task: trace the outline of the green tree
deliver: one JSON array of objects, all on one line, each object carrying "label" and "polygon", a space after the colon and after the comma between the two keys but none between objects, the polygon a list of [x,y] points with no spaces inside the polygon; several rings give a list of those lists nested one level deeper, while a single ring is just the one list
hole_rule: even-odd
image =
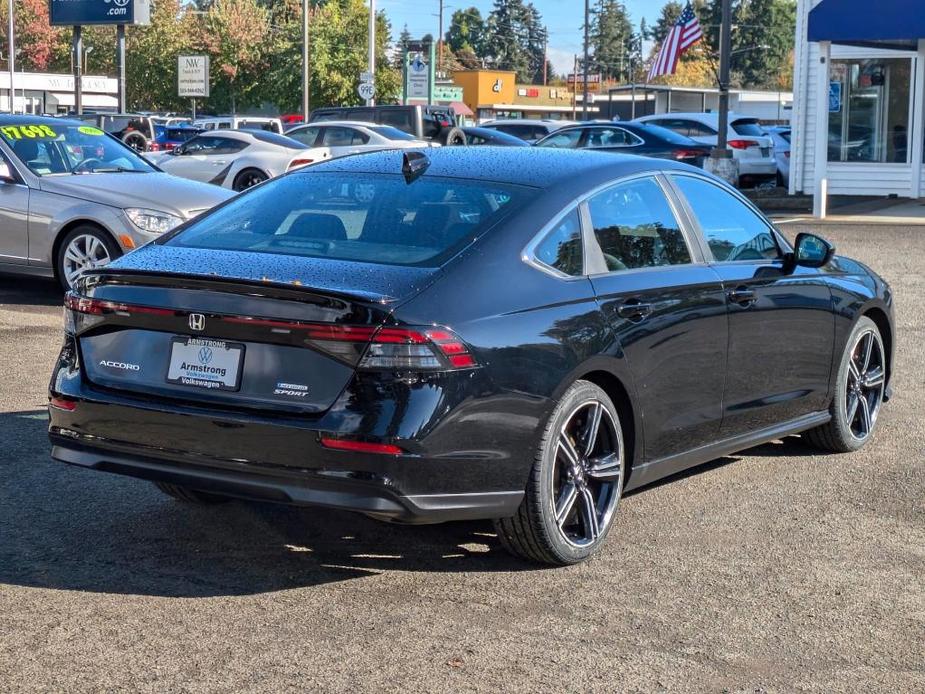
[{"label": "green tree", "polygon": [[449,27],[445,35],[445,43],[455,54],[467,50],[477,55],[481,53],[485,36],[486,27],[485,22],[478,8],[470,7],[466,9],[456,10],[452,15]]},{"label": "green tree", "polygon": [[662,8],[659,16],[654,26],[650,29],[647,38],[651,39],[658,45],[660,45],[672,28],[677,22],[685,6],[677,0],[669,0]]},{"label": "green tree", "polygon": [[[312,108],[337,104],[356,105],[361,102],[357,90],[360,73],[367,70],[368,21],[369,11],[363,0],[329,0],[312,9],[310,53],[310,100]],[[273,14],[274,37],[268,57],[269,66],[261,96],[284,111],[297,111],[301,102],[300,52],[301,40],[300,0],[287,0],[287,9]],[[398,100],[401,72],[388,62],[387,49],[391,41],[389,23],[383,13],[377,13],[376,67],[375,76],[377,101],[385,102]]]},{"label": "green tree", "polygon": [[488,17],[486,24],[486,38],[484,48],[487,64],[496,69],[515,71],[520,82],[536,82],[542,75],[543,61],[545,57],[546,30],[543,26],[541,16],[532,3],[526,3],[522,0],[495,0],[494,7]]},{"label": "green tree", "polygon": [[209,103],[220,110],[230,110],[233,114],[239,106],[258,104],[266,86],[263,82],[267,62],[264,48],[270,38],[269,14],[266,7],[253,0],[215,0],[211,5],[205,18],[205,30],[202,35],[202,42],[211,57],[210,63],[212,87]]},{"label": "green tree", "polygon": [[592,55],[590,69],[594,72],[600,72],[605,80],[626,80],[630,72],[633,61],[633,55],[637,43],[631,22],[623,4],[617,0],[601,0],[592,12],[589,39]]}]

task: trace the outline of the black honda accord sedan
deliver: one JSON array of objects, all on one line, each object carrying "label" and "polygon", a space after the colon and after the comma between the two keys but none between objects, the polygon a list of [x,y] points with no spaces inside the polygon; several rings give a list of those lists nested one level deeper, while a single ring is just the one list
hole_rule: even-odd
[{"label": "black honda accord sedan", "polygon": [[804,233],[792,245],[737,192],[697,169],[665,161],[590,152],[488,147],[371,153],[325,162],[260,185],[109,265],[86,273],[66,299],[66,337],[50,384],[50,435],[55,459],[78,466],[140,477],[183,501],[209,503],[232,497],[353,510],[400,523],[493,518],[502,544],[520,557],[555,565],[579,562],[602,546],[623,491],[732,452],[798,432],[828,452],[851,452],[868,442],[889,389],[893,344],[892,296],[886,282],[860,263],[834,255],[829,243]]}]

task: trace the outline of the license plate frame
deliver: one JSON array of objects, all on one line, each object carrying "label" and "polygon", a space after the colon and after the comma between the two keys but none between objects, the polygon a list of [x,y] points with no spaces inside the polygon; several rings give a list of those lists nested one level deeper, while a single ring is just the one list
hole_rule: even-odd
[{"label": "license plate frame", "polygon": [[764,158],[769,158],[770,156],[770,148],[768,147],[763,147],[759,150],[761,151],[761,156]]},{"label": "license plate frame", "polygon": [[[167,383],[204,390],[217,390],[229,392],[236,392],[240,390],[245,354],[245,344],[216,339],[185,336],[174,336],[171,340],[165,379]],[[194,357],[195,368],[183,369],[183,364]],[[180,353],[181,364],[175,366],[175,360]],[[193,356],[183,355],[183,351],[189,351]],[[217,369],[224,369],[224,373],[220,373]]]}]

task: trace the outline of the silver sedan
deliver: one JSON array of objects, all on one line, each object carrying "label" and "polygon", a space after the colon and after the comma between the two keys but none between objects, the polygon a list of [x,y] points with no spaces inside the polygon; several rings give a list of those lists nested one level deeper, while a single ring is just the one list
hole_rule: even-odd
[{"label": "silver sedan", "polygon": [[147,242],[232,196],[232,192],[210,185],[189,181],[161,172],[129,148],[97,128],[76,121],[44,117],[0,115],[0,272],[55,277],[67,289],[82,271],[102,265]]}]

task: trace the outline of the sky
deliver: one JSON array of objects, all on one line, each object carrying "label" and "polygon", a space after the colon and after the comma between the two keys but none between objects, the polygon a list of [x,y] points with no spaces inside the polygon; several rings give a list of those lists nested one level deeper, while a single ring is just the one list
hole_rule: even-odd
[{"label": "sky", "polygon": [[[582,51],[582,30],[584,3],[580,0],[533,0],[533,4],[541,13],[549,31],[549,57],[557,73],[572,72],[573,55]],[[438,32],[438,18],[439,0],[377,0],[377,10],[384,10],[392,24],[393,41],[397,37],[406,24],[413,37],[418,38],[428,33],[436,36]],[[634,25],[638,27],[640,21],[644,16],[649,24],[655,23],[664,0],[625,0],[625,6]],[[477,6],[485,17],[494,5],[493,0],[444,0],[444,32],[448,26],[450,18],[454,10]]]}]

